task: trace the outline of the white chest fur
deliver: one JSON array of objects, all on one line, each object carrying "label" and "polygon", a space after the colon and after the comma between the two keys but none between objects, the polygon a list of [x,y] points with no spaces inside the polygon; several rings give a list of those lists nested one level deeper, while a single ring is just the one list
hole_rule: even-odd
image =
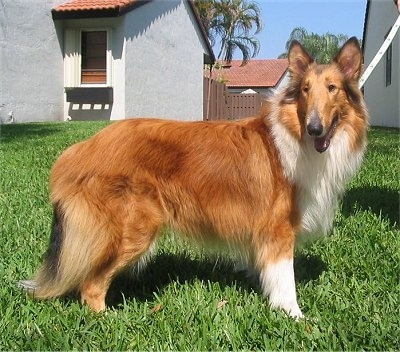
[{"label": "white chest fur", "polygon": [[321,154],[315,150],[312,139],[307,136],[305,141],[301,143],[293,137],[279,121],[271,117],[273,124],[272,130],[285,173],[291,183],[295,184],[297,191],[297,198],[301,219],[301,232],[310,233],[326,234],[331,228],[336,207],[348,181],[358,169],[361,164],[364,148],[356,152],[350,150],[349,143],[349,136],[345,130],[338,130],[332,139],[331,144],[327,151]]}]

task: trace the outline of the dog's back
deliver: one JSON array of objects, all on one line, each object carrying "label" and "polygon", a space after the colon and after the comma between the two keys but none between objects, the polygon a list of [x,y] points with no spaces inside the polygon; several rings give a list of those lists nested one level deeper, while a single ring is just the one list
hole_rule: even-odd
[{"label": "dog's back", "polygon": [[65,203],[66,199],[83,196],[89,207],[101,208],[98,221],[124,223],[128,213],[132,213],[132,204],[143,204],[141,197],[148,199],[158,207],[163,221],[189,234],[206,237],[209,232],[225,237],[242,236],[251,232],[257,220],[274,199],[277,192],[287,186],[272,139],[262,118],[254,118],[239,122],[189,123],[150,119],[129,120],[116,123],[89,140],[73,146],[62,155],[54,166],[51,174],[52,204]]}]

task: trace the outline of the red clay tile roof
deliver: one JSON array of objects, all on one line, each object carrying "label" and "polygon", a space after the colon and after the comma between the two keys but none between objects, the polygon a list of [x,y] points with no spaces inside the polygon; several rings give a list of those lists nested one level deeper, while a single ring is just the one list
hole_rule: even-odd
[{"label": "red clay tile roof", "polygon": [[86,18],[92,18],[115,17],[122,15],[132,10],[149,2],[151,0],[69,0],[51,9],[53,19],[56,20],[63,19]]},{"label": "red clay tile roof", "polygon": [[130,6],[139,1],[137,0],[70,0],[54,8],[53,11],[77,11],[100,10],[112,10],[110,9],[118,10],[122,10],[126,7]]},{"label": "red clay tile roof", "polygon": [[213,75],[214,78],[218,77],[218,73],[228,87],[236,88],[255,87],[275,87],[285,73],[288,67],[288,63],[287,59],[266,59],[262,60],[250,60],[246,65],[241,67],[242,60],[232,60],[230,67],[225,67],[221,70],[214,68]]}]

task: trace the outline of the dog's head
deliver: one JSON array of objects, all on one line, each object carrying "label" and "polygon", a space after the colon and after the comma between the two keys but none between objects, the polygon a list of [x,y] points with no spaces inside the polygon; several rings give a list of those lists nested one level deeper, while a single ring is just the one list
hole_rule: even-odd
[{"label": "dog's head", "polygon": [[354,37],[346,42],[337,54],[332,63],[325,65],[317,64],[298,41],[292,41],[288,56],[291,81],[285,92],[284,103],[295,103],[297,107],[297,113],[301,126],[303,135],[307,135],[313,139],[315,149],[322,154],[329,148],[332,139],[339,128],[343,128],[343,124],[350,115],[349,109],[357,109],[363,98],[358,86],[358,80],[361,74],[362,56],[358,40]]}]

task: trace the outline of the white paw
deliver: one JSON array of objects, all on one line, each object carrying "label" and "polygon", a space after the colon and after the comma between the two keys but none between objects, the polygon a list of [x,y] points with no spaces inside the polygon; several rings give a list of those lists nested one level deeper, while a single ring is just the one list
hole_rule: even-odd
[{"label": "white paw", "polygon": [[304,316],[299,307],[296,301],[286,302],[281,301],[283,300],[279,300],[274,302],[274,300],[270,298],[270,304],[271,308],[284,310],[289,316],[293,318],[297,321],[300,319],[304,318]]},{"label": "white paw", "polygon": [[304,318],[304,316],[297,304],[295,305],[298,307],[295,307],[291,308],[288,312],[285,308],[285,310],[289,316],[293,318],[297,321]]}]

